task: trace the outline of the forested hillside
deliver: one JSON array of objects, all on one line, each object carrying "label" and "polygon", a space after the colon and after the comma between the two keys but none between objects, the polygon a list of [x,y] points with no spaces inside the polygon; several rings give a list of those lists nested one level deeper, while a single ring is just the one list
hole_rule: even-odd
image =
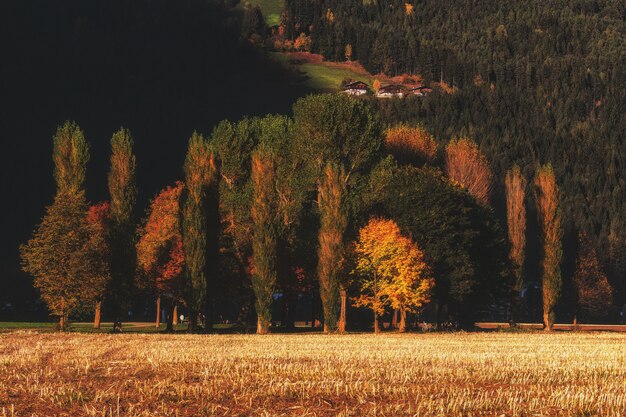
[{"label": "forested hillside", "polygon": [[477,0],[427,1],[287,0],[284,21],[287,36],[296,37],[303,32],[311,35],[311,50],[331,60],[345,60],[346,45],[351,45],[352,56],[373,73],[422,75],[426,81],[443,87],[424,99],[372,101],[386,122],[423,123],[441,143],[456,135],[466,135],[475,139],[488,157],[502,186],[506,170],[517,162],[528,176],[540,163],[553,163],[561,187],[566,224],[570,231],[583,230],[595,238],[606,269],[617,288],[624,288],[624,241],[626,234],[626,184],[624,176],[626,165],[626,89],[626,4],[609,0],[585,1],[559,0],[516,2]]}]

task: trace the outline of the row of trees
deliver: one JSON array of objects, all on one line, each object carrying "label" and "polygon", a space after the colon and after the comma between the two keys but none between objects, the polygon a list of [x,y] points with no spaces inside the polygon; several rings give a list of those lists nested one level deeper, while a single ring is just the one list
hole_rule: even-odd
[{"label": "row of trees", "polygon": [[[115,307],[118,330],[133,285],[165,302],[170,329],[177,305],[184,305],[189,313],[189,330],[209,329],[224,304],[219,300],[254,296],[258,333],[267,333],[271,326],[274,295],[281,292],[284,305],[283,323],[293,326],[298,296],[304,293],[320,294],[325,332],[346,330],[348,299],[354,306],[371,308],[377,318],[389,308],[399,313],[401,331],[407,328],[407,313],[417,313],[433,299],[439,321],[452,318],[469,328],[480,317],[497,315],[519,302],[525,249],[525,180],[517,167],[507,177],[509,243],[492,210],[494,181],[489,163],[474,141],[467,139],[452,140],[441,153],[434,138],[424,128],[402,125],[385,131],[366,103],[341,95],[318,95],[300,99],[294,106],[293,117],[275,116],[221,122],[208,139],[195,132],[190,139],[183,171],[185,180],[163,189],[150,204],[146,217],[135,234],[132,212],[135,203],[134,162],[130,133],[122,129],[113,136],[109,186],[111,201],[87,207],[83,193],[88,148],[81,130],[70,122],[59,128],[53,143],[58,193],[31,240],[22,247],[23,264],[63,328],[69,314],[81,306],[100,306],[104,298]],[[544,321],[549,330],[554,322],[554,307],[559,297],[562,231],[558,190],[551,166],[538,169],[533,187],[542,232]],[[583,265],[580,286],[588,294],[606,296],[597,279]],[[580,265],[593,263],[592,256]],[[514,312],[516,318],[521,316],[519,307]]]},{"label": "row of trees", "polygon": [[[623,220],[626,199],[623,172],[626,161],[626,123],[621,110],[626,104],[626,93],[618,87],[626,83],[626,72],[622,63],[626,56],[625,30],[622,6],[611,1],[575,2],[560,0],[517,2],[493,2],[480,0],[407,2],[400,0],[386,2],[286,0],[280,33],[293,41],[304,34],[310,41],[311,51],[322,54],[326,59],[344,61],[346,47],[350,45],[350,59],[357,60],[372,73],[421,75],[426,81],[441,86],[426,98],[399,100],[370,100],[385,123],[421,123],[434,134],[440,145],[458,136],[473,136],[488,158],[494,171],[497,194],[495,209],[499,218],[505,219],[502,191],[506,174],[510,166],[517,165],[528,179],[538,166],[550,161],[560,187],[564,238],[571,247],[577,247],[576,231],[581,231],[598,255],[601,266],[613,288],[620,307],[626,303],[626,224]],[[573,275],[576,257],[564,252],[566,275]]]}]

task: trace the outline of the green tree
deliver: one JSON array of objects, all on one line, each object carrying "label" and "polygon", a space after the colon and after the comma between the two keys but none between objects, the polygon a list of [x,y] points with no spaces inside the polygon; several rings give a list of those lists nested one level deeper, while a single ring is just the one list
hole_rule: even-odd
[{"label": "green tree", "polygon": [[135,226],[133,218],[137,192],[135,180],[136,159],[133,150],[134,142],[130,132],[126,129],[122,128],[112,135],[111,144],[110,170],[108,176],[108,185],[110,197],[110,219],[111,223],[110,238],[110,249],[111,285],[109,291],[115,315],[114,331],[121,331],[122,320],[129,306],[130,297],[132,290],[136,261],[135,238]]},{"label": "green tree", "polygon": [[57,187],[57,194],[68,192],[75,192],[84,191],[86,176],[87,163],[89,159],[89,145],[85,140],[83,132],[75,122],[67,121],[61,126],[59,126],[53,139],[53,148],[54,176]]},{"label": "green tree", "polygon": [[185,192],[182,217],[183,243],[185,258],[185,272],[187,283],[187,305],[189,309],[189,331],[196,331],[198,314],[206,306],[207,294],[207,281],[206,276],[208,223],[207,196],[212,184],[215,180],[217,168],[214,156],[207,141],[195,131],[190,139],[184,167],[185,179]]},{"label": "green tree", "polygon": [[327,332],[337,330],[337,304],[339,300],[341,265],[340,261],[344,255],[346,234],[350,216],[357,211],[359,195],[358,190],[364,176],[380,155],[383,140],[379,123],[363,102],[341,95],[316,95],[298,100],[293,108],[295,127],[294,140],[300,141],[298,147],[317,178],[318,206],[320,221],[318,257],[318,275],[324,312],[324,327]]},{"label": "green tree", "polygon": [[257,334],[267,334],[271,323],[271,307],[273,294],[276,288],[277,278],[277,241],[276,220],[277,212],[275,190],[275,163],[270,152],[260,149],[255,152],[252,159],[252,181],[254,189],[251,215],[253,222],[252,253],[252,287],[255,294],[257,318]]},{"label": "green tree", "polygon": [[562,253],[563,255],[562,242],[563,232],[561,222],[561,214],[559,198],[559,192],[553,167],[549,164],[540,167],[536,173],[534,181],[534,192],[539,224],[541,229],[541,236],[543,249],[542,254],[542,279],[543,313],[544,330],[552,331],[555,320],[555,307],[561,294],[562,282],[561,271]]}]

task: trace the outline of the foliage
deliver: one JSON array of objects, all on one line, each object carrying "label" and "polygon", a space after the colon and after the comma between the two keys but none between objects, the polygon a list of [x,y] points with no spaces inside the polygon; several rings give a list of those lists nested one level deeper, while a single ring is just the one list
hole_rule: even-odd
[{"label": "foliage", "polygon": [[195,330],[196,316],[205,305],[207,298],[207,280],[206,273],[207,237],[209,232],[220,233],[216,231],[208,231],[207,206],[207,194],[211,188],[217,186],[216,180],[217,170],[215,159],[208,143],[201,135],[194,132],[189,141],[189,146],[184,166],[185,180],[185,189],[182,216],[182,235],[185,258],[185,271],[187,291],[187,305],[190,310],[190,329]]},{"label": "foliage", "polygon": [[445,167],[447,176],[455,183],[464,188],[482,204],[488,207],[493,187],[493,175],[487,159],[484,154],[480,151],[477,144],[471,140],[466,138],[462,138],[457,140],[452,140],[446,147],[446,152]]},{"label": "foliage", "polygon": [[605,274],[601,270],[595,249],[592,247],[589,237],[584,233],[580,233],[578,243],[579,255],[577,260],[576,269],[573,280],[577,292],[578,310],[585,318],[602,318],[607,315],[612,304],[612,289]]},{"label": "foliage", "polygon": [[94,271],[93,289],[96,293],[95,298],[96,302],[101,301],[104,297],[111,279],[110,266],[111,259],[110,240],[111,217],[110,216],[110,203],[105,201],[94,205],[89,206],[87,213],[87,220],[92,229],[94,250],[93,256],[100,258],[94,262],[101,267]]},{"label": "foliage", "polygon": [[562,228],[559,198],[559,192],[552,165],[544,165],[537,170],[534,181],[534,191],[536,206],[541,233],[543,249],[542,258],[542,282],[543,304],[544,326],[546,330],[551,331],[555,321],[555,307],[560,296],[562,287],[561,266],[563,250],[562,245],[563,232]]},{"label": "foliage", "polygon": [[431,169],[420,169],[410,166],[398,167],[386,159],[372,172],[364,201],[371,212],[395,220],[402,231],[410,236],[428,256],[435,280],[434,294],[440,307],[447,304],[453,316],[465,326],[471,326],[478,312],[485,308],[495,308],[509,300],[512,278],[508,257],[509,249],[504,233],[490,210],[476,203],[474,199],[466,193],[450,185],[440,173]]},{"label": "foliage", "polygon": [[508,171],[505,179],[506,191],[507,215],[507,220],[509,240],[511,244],[510,258],[514,266],[515,280],[514,289],[518,297],[523,284],[523,270],[525,257],[526,241],[526,209],[525,205],[526,187],[526,180],[521,172],[519,166],[515,165],[512,169]]},{"label": "foliage", "polygon": [[108,265],[101,252],[107,249],[102,231],[97,223],[89,221],[83,192],[59,192],[51,206],[47,207],[46,213],[28,243],[21,246],[21,252],[23,269],[34,277],[34,286],[39,289],[42,298],[52,314],[59,317],[60,329],[64,330],[70,315],[82,306],[91,305],[100,299],[104,282],[108,279]]},{"label": "foliage", "polygon": [[159,293],[183,302],[183,275],[185,259],[183,250],[181,230],[181,197],[184,187],[184,183],[178,182],[173,187],[169,186],[163,189],[152,201],[148,210],[148,217],[139,232],[139,238],[136,245],[138,274],[138,284],[140,288],[154,289]]},{"label": "foliage", "polygon": [[110,206],[111,228],[110,237],[111,259],[110,263],[112,276],[110,290],[111,296],[116,314],[116,320],[120,320],[125,313],[128,306],[136,264],[134,219],[133,217],[137,192],[135,181],[136,159],[133,151],[134,141],[128,129],[121,128],[111,137],[111,148],[110,169],[108,177],[108,183],[110,198]]},{"label": "foliage", "polygon": [[252,254],[252,287],[256,297],[255,305],[258,318],[257,333],[264,334],[268,332],[271,322],[271,313],[270,309],[277,280],[277,233],[276,226],[277,204],[274,185],[276,173],[274,160],[270,152],[258,149],[253,156],[252,165],[253,201],[251,214],[253,223]]},{"label": "foliage", "polygon": [[385,146],[387,151],[400,163],[409,163],[415,166],[421,166],[427,163],[432,163],[437,156],[438,145],[430,133],[421,126],[412,127],[407,125],[402,124],[388,129],[385,136]]},{"label": "foliage", "polygon": [[406,326],[406,312],[417,312],[422,306],[430,301],[430,292],[434,284],[430,269],[426,263],[424,253],[411,239],[402,235],[398,226],[394,221],[374,217],[367,225],[360,229],[358,241],[355,246],[356,264],[355,273],[361,276],[360,287],[361,293],[354,301],[355,306],[367,306],[380,315],[384,313],[384,306],[388,305],[392,308],[400,311],[401,320],[400,325],[400,331],[404,331]]},{"label": "foliage", "polygon": [[62,125],[58,127],[53,140],[54,177],[57,185],[57,194],[64,193],[76,193],[84,190],[86,177],[86,168],[89,157],[89,145],[85,140],[83,132],[75,122],[67,121]]}]

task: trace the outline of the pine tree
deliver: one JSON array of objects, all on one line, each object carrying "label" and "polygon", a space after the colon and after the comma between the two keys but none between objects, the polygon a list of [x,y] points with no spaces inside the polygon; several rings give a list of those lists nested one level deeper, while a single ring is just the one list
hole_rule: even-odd
[{"label": "pine tree", "polygon": [[263,150],[259,150],[253,155],[252,164],[252,183],[254,188],[252,206],[253,235],[252,246],[252,287],[256,297],[257,327],[257,334],[267,334],[271,323],[271,311],[272,297],[276,287],[277,277],[277,234],[275,218],[277,214],[275,191],[275,164],[271,153]]},{"label": "pine tree", "polygon": [[535,176],[534,183],[535,187],[534,193],[543,246],[542,263],[542,278],[543,312],[544,329],[548,332],[552,330],[555,320],[555,307],[561,294],[562,280],[560,267],[562,259],[562,239],[563,233],[562,229],[558,187],[552,166],[548,164],[539,168]]},{"label": "pine tree", "polygon": [[136,200],[137,191],[135,181],[136,160],[133,151],[133,138],[128,130],[121,128],[112,136],[111,145],[110,169],[108,177],[108,185],[110,197],[110,208],[111,228],[110,239],[111,257],[110,261],[111,273],[110,295],[115,313],[114,331],[121,331],[121,322],[129,306],[129,301],[132,288],[136,262],[136,255],[134,238],[135,234],[133,216]]}]

